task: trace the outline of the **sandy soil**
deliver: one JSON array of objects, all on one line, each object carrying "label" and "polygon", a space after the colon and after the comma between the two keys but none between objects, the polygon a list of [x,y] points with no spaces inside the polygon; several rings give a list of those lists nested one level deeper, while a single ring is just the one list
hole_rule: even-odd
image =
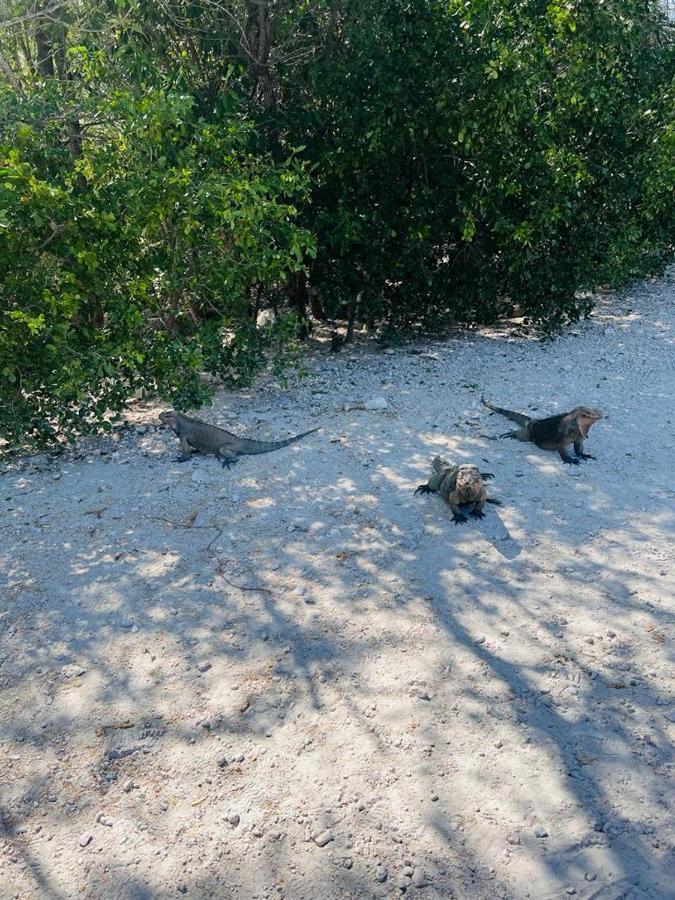
[{"label": "sandy soil", "polygon": [[[281,437],[320,423],[323,431],[277,453],[244,459],[229,472],[206,456],[176,464],[176,438],[157,425],[157,408],[135,409],[132,430],[51,461],[38,457],[14,462],[0,478],[0,897],[29,898],[370,898],[659,898],[672,897],[675,882],[673,632],[675,497],[675,275],[600,300],[595,316],[550,345],[497,330],[456,336],[445,343],[385,352],[369,344],[337,356],[318,349],[308,359],[308,378],[220,396],[203,417],[257,437]],[[585,447],[598,458],[573,469],[530,445],[489,439],[509,425],[480,406],[482,391],[498,403],[547,415],[583,402],[606,410]],[[456,528],[440,498],[412,496],[436,452],[495,472],[491,490],[505,505],[488,508],[486,519]],[[346,403],[384,396],[388,409],[343,411]]]}]

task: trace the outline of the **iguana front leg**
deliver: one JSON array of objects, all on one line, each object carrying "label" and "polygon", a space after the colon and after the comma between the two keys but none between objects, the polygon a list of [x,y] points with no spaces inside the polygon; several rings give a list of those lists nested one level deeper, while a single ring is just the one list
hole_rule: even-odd
[{"label": "iguana front leg", "polygon": [[192,449],[185,437],[181,436],[179,438],[179,445],[180,455],[175,458],[175,461],[180,462],[184,462],[188,461],[191,457]]},{"label": "iguana front leg", "polygon": [[467,516],[462,511],[459,505],[460,499],[455,492],[448,497],[447,501],[452,511],[453,515],[452,521],[454,521],[456,525],[466,523],[468,520]]},{"label": "iguana front leg", "polygon": [[574,442],[574,450],[576,455],[578,459],[584,460],[591,459],[595,460],[597,458],[594,456],[583,452],[583,441],[579,439]]},{"label": "iguana front leg", "polygon": [[572,456],[569,452],[566,446],[562,446],[564,447],[559,447],[559,454],[564,464],[579,465],[580,461],[579,458]]},{"label": "iguana front leg", "polygon": [[481,519],[485,517],[485,513],[483,511],[485,500],[479,499],[474,505],[470,513],[471,516]]}]

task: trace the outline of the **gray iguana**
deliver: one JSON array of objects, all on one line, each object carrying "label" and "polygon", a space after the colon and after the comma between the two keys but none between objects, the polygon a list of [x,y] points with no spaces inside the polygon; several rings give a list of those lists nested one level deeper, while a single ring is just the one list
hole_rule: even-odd
[{"label": "gray iguana", "polygon": [[[517,423],[520,428],[504,433],[499,437],[510,437],[525,442],[531,442],[543,449],[557,450],[563,462],[572,465],[578,465],[581,460],[596,458],[583,452],[583,443],[591,426],[604,416],[600,409],[579,406],[566,413],[540,419],[536,419],[522,414],[498,407],[482,398],[482,403],[491,410],[504,416]],[[574,448],[575,456],[568,451],[571,444]]]},{"label": "gray iguana", "polygon": [[181,455],[176,459],[181,462],[188,460],[192,451],[216,455],[222,462],[223,467],[229,468],[236,463],[241,455],[251,455],[271,452],[287,446],[320,429],[315,428],[284,440],[270,442],[241,438],[234,434],[218,427],[175,411],[168,411],[160,414],[159,418],[162,423],[168,425],[178,437]]},{"label": "gray iguana", "polygon": [[467,514],[477,518],[484,518],[483,508],[486,502],[501,506],[500,501],[488,497],[483,482],[494,477],[492,473],[479,471],[478,467],[468,464],[454,465],[437,456],[433,461],[434,473],[426,484],[419,485],[415,493],[427,494],[438,492],[452,510],[454,524],[467,523]]}]

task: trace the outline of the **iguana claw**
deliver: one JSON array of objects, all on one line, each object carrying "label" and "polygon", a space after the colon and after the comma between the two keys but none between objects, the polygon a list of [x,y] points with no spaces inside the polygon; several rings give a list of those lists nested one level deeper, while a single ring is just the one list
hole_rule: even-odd
[{"label": "iguana claw", "polygon": [[426,484],[418,485],[418,488],[414,492],[415,495],[419,493],[422,494],[428,494],[433,493],[430,487]]}]

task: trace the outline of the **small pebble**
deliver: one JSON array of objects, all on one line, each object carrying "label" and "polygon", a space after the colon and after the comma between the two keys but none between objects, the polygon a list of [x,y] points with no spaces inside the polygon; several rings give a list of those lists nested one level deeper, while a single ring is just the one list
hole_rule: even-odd
[{"label": "small pebble", "polygon": [[240,816],[237,814],[230,814],[227,818],[228,823],[234,827],[238,826],[240,822]]},{"label": "small pebble", "polygon": [[177,890],[179,893],[186,894],[187,892],[187,887],[184,883],[181,883],[177,884]]},{"label": "small pebble", "polygon": [[402,875],[410,877],[414,874],[414,870],[412,866],[408,865],[406,865],[402,870]]},{"label": "small pebble", "polygon": [[226,756],[222,755],[217,758],[217,764],[219,768],[224,768],[227,764],[227,760]]},{"label": "small pebble", "polygon": [[123,791],[128,793],[134,789],[135,785],[132,779],[127,779],[123,785]]},{"label": "small pebble", "polygon": [[348,857],[343,860],[343,867],[347,869],[351,869],[353,865],[353,859]]},{"label": "small pebble", "polygon": [[211,669],[212,665],[210,662],[202,662],[197,666],[198,670],[202,673],[204,673]]},{"label": "small pebble", "polygon": [[381,865],[376,868],[376,880],[381,883],[383,883],[387,880],[388,874],[386,867]]},{"label": "small pebble", "polygon": [[334,840],[334,836],[330,830],[326,830],[313,839],[318,847],[323,847],[329,843]]},{"label": "small pebble", "polygon": [[79,841],[79,845],[83,848],[87,846],[92,841],[93,837],[91,833],[85,832],[80,836]]},{"label": "small pebble", "polygon": [[544,838],[548,837],[548,833],[544,827],[539,825],[534,828],[534,833],[537,838]]},{"label": "small pebble", "polygon": [[279,840],[281,836],[281,832],[277,830],[273,830],[269,832],[269,835],[272,840]]}]

